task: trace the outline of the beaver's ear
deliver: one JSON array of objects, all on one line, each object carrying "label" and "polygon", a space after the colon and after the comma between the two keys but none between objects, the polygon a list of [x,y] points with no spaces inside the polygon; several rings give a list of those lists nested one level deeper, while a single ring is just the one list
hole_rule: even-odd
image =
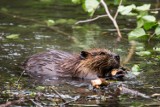
[{"label": "beaver's ear", "polygon": [[85,59],[90,55],[90,53],[86,51],[81,51],[80,56],[80,58]]}]

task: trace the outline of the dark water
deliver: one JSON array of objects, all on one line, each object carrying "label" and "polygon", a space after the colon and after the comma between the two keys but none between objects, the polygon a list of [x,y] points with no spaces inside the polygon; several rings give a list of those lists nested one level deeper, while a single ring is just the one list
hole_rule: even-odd
[{"label": "dark water", "polygon": [[[26,0],[28,1],[20,0],[16,0],[12,1],[6,0],[0,0],[0,6],[1,10],[0,15],[0,83],[1,85],[0,90],[11,89],[15,89],[14,83],[18,80],[22,71],[19,67],[22,62],[29,56],[35,53],[51,49],[57,49],[74,52],[79,52],[82,50],[94,48],[107,48],[119,54],[120,54],[122,62],[124,61],[126,57],[131,46],[127,39],[127,32],[136,25],[135,24],[134,20],[122,18],[119,22],[120,28],[122,28],[123,39],[117,43],[116,40],[117,35],[112,24],[108,18],[108,22],[104,19],[105,20],[96,21],[96,24],[93,23],[85,24],[82,25],[84,26],[74,25],[72,20],[72,23],[61,23],[62,19],[67,19],[67,22],[71,19],[76,19],[78,20],[83,19],[87,19],[87,14],[83,13],[81,7],[61,2],[57,0],[53,0],[52,3],[42,2],[38,1]],[[131,87],[140,91],[148,95],[151,95],[155,93],[160,93],[160,79],[159,61],[152,58],[140,57],[134,54],[130,61],[125,65],[130,68],[135,64],[141,64],[143,73],[137,78],[140,83],[132,84]],[[78,88],[72,85],[64,84],[59,86],[59,91],[63,93],[75,96],[79,93],[82,97],[80,101],[75,103],[82,104],[95,104],[99,104],[111,106],[131,106],[142,105],[150,102],[146,99],[137,97],[134,98],[130,97],[123,98],[115,101],[103,101],[87,100],[83,100],[89,95],[94,95],[95,93],[89,90],[88,91],[88,87],[82,87]],[[30,84],[31,78],[25,75],[21,77],[20,83],[21,89],[25,90],[29,90],[33,88],[37,84]],[[49,19],[56,20],[58,24],[54,27],[56,30],[47,27],[44,22]],[[151,41],[151,43],[143,43],[146,49],[151,49],[155,44],[159,44],[159,41]],[[12,34],[17,34],[20,36],[15,39],[8,39],[7,36]],[[156,7],[158,4],[153,3],[153,7]],[[0,103],[4,101],[1,97]],[[154,100],[149,100],[151,103]],[[158,98],[154,101],[157,102]],[[75,83],[80,85],[80,83]]]}]

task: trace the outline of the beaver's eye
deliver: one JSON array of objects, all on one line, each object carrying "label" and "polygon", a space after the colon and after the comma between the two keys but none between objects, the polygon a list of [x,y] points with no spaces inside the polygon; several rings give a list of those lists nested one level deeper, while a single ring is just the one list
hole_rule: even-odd
[{"label": "beaver's eye", "polygon": [[118,60],[120,60],[120,56],[119,55],[115,55],[115,58]]},{"label": "beaver's eye", "polygon": [[100,55],[105,55],[105,52],[100,52],[99,56]]}]

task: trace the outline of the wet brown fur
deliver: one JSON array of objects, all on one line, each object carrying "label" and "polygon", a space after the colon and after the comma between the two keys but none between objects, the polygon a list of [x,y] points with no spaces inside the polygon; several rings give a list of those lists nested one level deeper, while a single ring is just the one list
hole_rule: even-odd
[{"label": "wet brown fur", "polygon": [[46,52],[37,54],[30,57],[23,65],[24,70],[30,75],[34,77],[39,77],[43,76],[48,77],[75,77],[87,79],[94,79],[100,77],[106,77],[104,76],[112,70],[112,69],[117,68],[120,66],[120,60],[118,55],[106,49],[91,49],[93,50],[83,51],[78,54],[73,54],[66,52],[57,50],[53,50]]}]

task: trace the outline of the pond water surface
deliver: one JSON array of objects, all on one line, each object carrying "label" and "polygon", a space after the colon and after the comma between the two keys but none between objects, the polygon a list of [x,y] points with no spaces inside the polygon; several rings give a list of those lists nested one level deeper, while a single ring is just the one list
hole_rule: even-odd
[{"label": "pond water surface", "polygon": [[[139,97],[131,96],[122,96],[115,100],[110,100],[109,97],[106,101],[101,98],[101,100],[90,99],[86,96],[92,96],[94,95],[98,97],[104,94],[100,92],[96,92],[92,91],[88,82],[76,81],[65,80],[55,85],[49,82],[37,83],[34,79],[32,80],[28,75],[23,74],[18,84],[16,84],[22,72],[23,71],[19,68],[21,64],[27,57],[36,53],[52,49],[58,49],[67,51],[72,52],[79,52],[83,50],[94,48],[107,48],[120,55],[121,57],[121,61],[123,62],[128,54],[131,45],[128,41],[127,37],[127,33],[136,25],[133,19],[127,19],[120,17],[119,25],[122,30],[123,37],[121,41],[117,43],[116,40],[117,35],[113,25],[109,20],[104,19],[87,24],[77,25],[73,24],[78,20],[87,19],[87,15],[82,10],[80,6],[63,3],[57,0],[53,0],[52,3],[45,2],[42,0],[38,1],[30,0],[25,1],[21,0],[16,0],[12,1],[6,0],[0,0],[0,44],[0,91],[3,92],[7,90],[18,92],[22,92],[27,93],[36,92],[36,88],[40,85],[44,86],[54,86],[54,89],[58,90],[59,93],[66,95],[65,97],[69,99],[73,99],[73,97],[79,97],[81,98],[70,105],[71,106],[105,106],[114,107],[143,106],[147,106],[152,105],[159,106],[160,98],[147,99]],[[160,93],[160,71],[159,69],[160,61],[155,59],[151,57],[141,57],[135,54],[134,54],[129,62],[125,66],[130,68],[135,64],[141,64],[141,68],[142,74],[139,75],[135,83],[133,82],[129,83],[129,88],[137,90],[150,96],[155,93]],[[160,44],[160,42],[155,40],[148,43],[142,43],[146,49],[152,49],[155,44]],[[4,103],[8,100],[12,100],[15,99],[6,96],[0,95],[0,104]],[[55,20],[56,25],[53,27],[48,27],[44,22],[48,20]],[[52,102],[52,106],[54,101],[59,102],[63,102],[55,99],[47,102],[42,100],[41,104],[48,105]],[[6,37],[12,34],[17,35],[17,37],[13,38]],[[34,104],[30,104],[30,102],[21,105],[28,105],[33,106]],[[46,93],[52,93],[46,89]],[[153,3],[153,7],[158,6]]]}]

